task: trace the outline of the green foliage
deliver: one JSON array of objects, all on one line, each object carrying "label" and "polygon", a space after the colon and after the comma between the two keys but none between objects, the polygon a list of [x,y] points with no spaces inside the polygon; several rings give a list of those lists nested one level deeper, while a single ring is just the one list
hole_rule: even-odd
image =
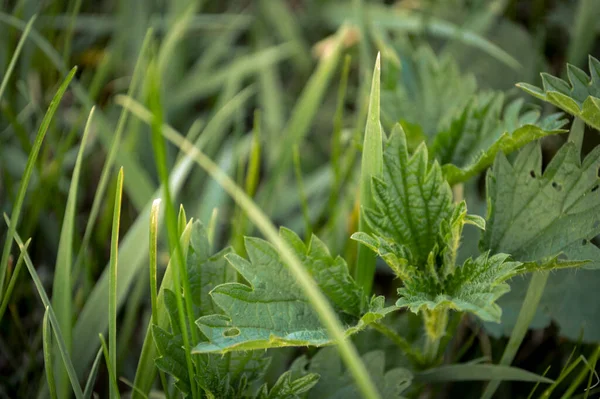
[{"label": "green foliage", "polygon": [[[600,265],[600,250],[592,241],[600,232],[600,207],[598,170],[600,166],[600,147],[595,148],[582,162],[577,144],[566,142],[542,173],[542,156],[539,144],[531,144],[523,149],[512,164],[500,154],[488,176],[488,190],[489,204],[487,228],[481,242],[482,249],[488,249],[495,253],[500,252],[511,253],[515,260],[543,263],[545,259],[556,257],[559,267],[582,262],[585,269],[597,269]],[[594,270],[559,270],[549,275],[547,284],[533,326],[543,327],[553,320],[560,326],[562,334],[573,339],[579,339],[583,330],[583,340],[588,341],[600,339],[596,318],[590,317],[597,309],[593,287],[600,282],[600,277]],[[515,323],[518,310],[527,290],[527,280],[515,279],[511,284],[513,291],[499,302],[506,312],[502,327],[490,326],[492,332],[508,332]]]},{"label": "green foliage", "polygon": [[[296,373],[305,374],[309,372],[320,375],[320,380],[308,394],[306,399],[358,399],[363,398],[352,381],[352,376],[343,369],[341,360],[334,349],[328,347],[322,349],[313,357],[309,361],[305,355],[296,359],[291,368]],[[380,350],[365,353],[362,357],[363,361],[367,367],[382,397],[388,399],[401,398],[401,394],[410,386],[413,376],[409,370],[402,368],[395,368],[386,370],[385,353]]]},{"label": "green foliage", "polygon": [[[213,300],[224,313],[201,316],[197,323],[209,342],[200,342],[194,349],[194,353],[227,352],[234,350],[260,349],[285,346],[326,345],[331,343],[331,339],[277,251],[271,244],[259,238],[246,238],[245,245],[249,260],[234,254],[227,255],[226,259],[250,285],[238,283],[227,283],[216,286],[210,293]],[[314,235],[307,247],[293,231],[282,228],[279,235],[294,251],[333,306],[346,329],[345,334],[349,336],[365,328],[395,309],[395,307],[383,307],[383,297],[375,297],[369,301],[349,274],[346,262],[340,257],[332,257],[323,242]]]},{"label": "green foliage", "polygon": [[567,68],[569,83],[561,79],[546,73],[541,74],[543,87],[541,88],[525,83],[519,83],[517,86],[534,96],[550,103],[570,114],[580,118],[596,129],[600,131],[600,61],[590,55],[589,62],[590,77],[582,70],[573,65],[568,64]]}]

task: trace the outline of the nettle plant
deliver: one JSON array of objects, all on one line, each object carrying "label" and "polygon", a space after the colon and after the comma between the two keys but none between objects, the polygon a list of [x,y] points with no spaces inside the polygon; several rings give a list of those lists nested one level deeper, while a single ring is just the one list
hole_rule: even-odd
[{"label": "nettle plant", "polygon": [[[411,93],[404,85],[380,87],[380,60],[376,62],[363,149],[360,230],[350,237],[359,244],[359,262],[351,268],[344,259],[331,253],[323,241],[314,235],[305,241],[289,229],[281,228],[277,245],[259,238],[245,238],[245,257],[230,248],[212,252],[208,232],[200,222],[179,223],[186,263],[187,285],[184,289],[195,324],[184,321],[177,292],[163,288],[159,297],[170,319],[156,320],[150,330],[158,353],[157,368],[173,377],[182,394],[193,397],[222,398],[332,398],[416,396],[441,361],[445,346],[457,327],[448,320],[460,313],[472,314],[483,322],[500,323],[503,312],[497,301],[511,290],[511,278],[528,273],[544,277],[533,281],[530,290],[543,290],[549,271],[568,268],[594,269],[600,267],[600,251],[592,241],[600,232],[600,146],[582,159],[583,122],[600,131],[600,62],[590,56],[590,74],[568,65],[569,83],[542,73],[543,89],[520,83],[520,88],[576,117],[568,140],[543,168],[540,138],[566,132],[564,113],[541,117],[538,110],[525,107],[522,99],[507,103],[501,93],[478,93],[472,77],[461,75],[453,62],[437,59],[429,49],[418,49],[414,62],[417,85]],[[353,366],[347,355],[338,356],[332,345],[341,344],[325,325],[323,316],[306,290],[306,283],[317,286],[342,326],[345,338],[371,328],[392,339],[411,362],[406,367],[387,369],[384,351],[371,351],[362,356],[364,370]],[[292,347],[324,347],[310,357],[302,356],[272,385],[264,383],[271,348]],[[405,310],[421,316],[425,338],[414,343],[401,337],[386,320],[390,314]],[[487,214],[485,218],[468,212],[463,186],[489,168],[486,179]],[[376,254],[402,283],[395,298],[371,295]],[[478,252],[462,261],[459,253],[465,225],[474,225],[481,233]],[[284,252],[290,250],[313,281],[300,283]],[[438,98],[455,98],[452,110],[427,106]],[[522,380],[550,382],[519,369]],[[536,308],[540,300],[528,297],[523,308]],[[529,326],[534,313],[522,315],[521,325]],[[502,364],[509,365],[514,353],[505,353]],[[361,381],[360,370],[370,375]],[[380,96],[383,103],[380,123]],[[496,388],[488,388],[487,398]],[[342,359],[351,367],[345,370]]]}]

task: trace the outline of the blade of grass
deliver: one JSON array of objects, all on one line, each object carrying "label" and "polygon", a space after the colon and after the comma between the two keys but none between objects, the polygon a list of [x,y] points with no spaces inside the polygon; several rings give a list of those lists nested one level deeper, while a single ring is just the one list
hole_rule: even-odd
[{"label": "blade of grass", "polygon": [[[109,331],[108,329],[109,349],[110,359],[111,363],[110,366],[115,374],[117,373],[117,280],[118,258],[119,232],[121,208],[124,173],[122,167],[118,174],[114,204],[111,240],[110,265],[109,284],[108,319]],[[111,388],[110,393],[111,399],[119,396],[118,389]]]},{"label": "blade of grass", "polygon": [[22,34],[20,39],[13,53],[10,61],[0,84],[0,100],[1,100],[5,90],[14,70],[16,63],[28,36],[37,17],[35,14],[29,21],[25,27]]},{"label": "blade of grass", "polygon": [[31,177],[42,143],[47,132],[51,121],[68,86],[75,74],[77,68],[74,67],[60,86],[51,102],[45,115],[40,125],[32,150],[29,155],[28,159],[11,215],[8,233],[6,237],[0,262],[0,299],[3,299],[3,294],[4,282],[7,270],[8,261],[13,241],[23,204],[24,200]]},{"label": "blade of grass", "polygon": [[[23,263],[24,252],[21,251],[13,272],[8,286],[4,297],[1,305],[0,306],[0,322],[2,319],[2,317],[5,312],[10,300],[11,295],[13,290],[15,286],[21,270]],[[24,248],[27,249],[30,243],[31,239],[28,239],[25,243]]]},{"label": "blade of grass", "polygon": [[591,52],[597,35],[594,31],[594,27],[598,25],[598,19],[600,16],[600,9],[596,0],[579,0],[572,29],[572,33],[570,37],[567,57],[567,61],[572,64],[580,66],[587,60],[587,54]]},{"label": "blade of grass", "polygon": [[591,379],[594,374],[595,365],[600,355],[600,346],[596,346],[589,360],[590,366],[582,369],[575,379],[571,382],[569,386],[561,397],[561,399],[567,399],[573,396],[574,392],[581,383],[585,377],[585,375],[589,373],[588,385],[586,390],[586,394],[590,389]]},{"label": "blade of grass", "polygon": [[311,76],[294,107],[290,118],[284,130],[285,140],[282,140],[277,151],[276,162],[272,164],[274,172],[265,189],[265,197],[273,202],[273,192],[287,172],[293,157],[292,151],[293,145],[300,143],[307,134],[322,101],[326,90],[340,58],[343,46],[343,41],[349,29],[343,26],[337,33],[327,55],[322,57],[315,72]]},{"label": "blade of grass", "polygon": [[301,206],[302,214],[305,226],[305,239],[307,243],[310,241],[312,233],[312,226],[307,196],[305,192],[301,166],[299,149],[296,143],[293,150],[293,160],[296,179],[297,188]]},{"label": "blade of grass", "polygon": [[19,235],[11,224],[10,218],[4,213],[4,218],[9,230],[13,232],[13,238],[21,250],[24,254],[24,261],[29,272],[43,304],[47,310],[56,342],[59,348],[61,357],[66,368],[76,399],[81,399],[83,396],[72,361],[67,352],[61,329],[55,314],[52,308],[51,303],[44,289],[43,285]]},{"label": "blade of grass", "polygon": [[[149,108],[153,114],[151,126],[152,134],[152,142],[157,170],[163,189],[163,196],[165,200],[165,218],[167,229],[170,253],[175,256],[175,264],[173,276],[177,306],[188,372],[192,397],[196,399],[198,394],[196,389],[195,372],[191,355],[191,347],[190,338],[194,344],[198,341],[193,309],[189,282],[185,260],[179,241],[178,228],[178,223],[169,187],[169,177],[165,143],[163,136],[163,113],[160,92],[160,77],[158,67],[154,62],[149,64],[149,91],[148,98]],[[188,325],[191,333],[191,338],[188,334]]]},{"label": "blade of grass", "polygon": [[[153,323],[163,329],[169,329],[169,319],[164,302],[164,289],[173,289],[173,266],[171,260],[166,269],[157,297],[156,318],[153,322],[148,324],[134,380],[134,385],[140,390],[132,392],[132,399],[142,399],[144,395],[148,395],[154,381],[157,370],[154,361],[159,356],[152,335],[151,328]],[[180,238],[180,243],[181,247],[187,250],[191,236],[192,226],[192,221],[190,221]],[[163,387],[167,387],[165,378],[163,382]],[[168,396],[168,391],[166,388],[165,392]]]},{"label": "blade of grass", "polygon": [[[48,308],[46,307],[43,319],[42,329],[43,341],[43,345],[44,361],[47,383],[51,399],[56,399],[57,395],[53,364],[52,355],[52,350],[51,329],[49,320],[48,315]],[[25,244],[26,247],[30,241],[29,239]]]},{"label": "blade of grass", "polygon": [[63,55],[63,60],[64,64],[68,64],[71,54],[71,46],[73,39],[74,26],[81,8],[82,0],[75,0],[72,12],[68,21],[66,29],[64,36]]},{"label": "blade of grass", "polygon": [[115,371],[112,365],[114,363],[110,357],[109,351],[106,343],[104,338],[102,334],[99,334],[99,338],[101,342],[101,345],[108,371],[110,384],[110,391],[115,392],[116,398],[120,398],[120,394],[119,394],[117,381]]},{"label": "blade of grass", "polygon": [[[383,172],[383,135],[380,120],[380,54],[378,54],[374,68],[367,121],[365,131],[361,165],[360,188],[360,204],[362,208],[374,206],[371,191],[371,181],[374,176],[380,176]],[[357,282],[363,289],[368,296],[372,288],[375,270],[376,258],[371,250],[362,244],[358,244],[357,263],[355,270],[355,277]],[[368,233],[369,229],[365,221],[361,212],[359,216],[359,231]]]},{"label": "blade of grass", "polygon": [[[319,289],[311,276],[304,268],[289,246],[280,238],[276,228],[263,212],[230,177],[225,174],[205,155],[182,136],[172,129],[163,129],[162,132],[168,140],[193,157],[194,161],[199,165],[226,190],[230,196],[246,213],[249,219],[253,222],[269,241],[273,243],[294,276],[334,341],[337,345],[341,356],[365,398],[372,399],[380,397],[366,368],[352,343],[345,338],[343,327],[324,295]],[[120,96],[115,100],[121,105],[129,108],[131,112],[144,121],[144,107],[132,99]]]},{"label": "blade of grass", "polygon": [[98,370],[99,370],[100,362],[103,352],[102,347],[98,351],[89,374],[85,387],[83,395],[83,399],[90,399],[93,393],[93,389],[96,381]]},{"label": "blade of grass", "polygon": [[[63,334],[68,353],[71,353],[73,320],[73,288],[72,273],[74,229],[76,213],[77,195],[82,162],[93,119],[95,108],[92,108],[88,117],[82,138],[71,180],[60,236],[54,273],[52,303],[55,312]],[[55,364],[57,375],[57,392],[60,397],[65,397],[68,385],[68,377],[64,368],[60,365],[58,357]],[[55,347],[56,354],[59,347]]]},{"label": "blade of grass", "polygon": [[455,364],[442,366],[418,373],[414,376],[417,381],[430,383],[450,381],[516,381],[533,382],[552,383],[552,380],[528,371],[515,367],[486,364]]}]

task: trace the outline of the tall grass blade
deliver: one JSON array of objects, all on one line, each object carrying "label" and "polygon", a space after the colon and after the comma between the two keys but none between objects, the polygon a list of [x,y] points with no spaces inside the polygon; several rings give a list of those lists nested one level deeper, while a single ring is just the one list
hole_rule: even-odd
[{"label": "tall grass blade", "polygon": [[93,393],[93,389],[95,384],[103,352],[102,347],[98,351],[93,363],[84,389],[83,396],[84,399],[91,399]]},{"label": "tall grass blade", "polygon": [[567,61],[571,64],[580,66],[585,63],[588,54],[592,52],[595,39],[598,34],[596,29],[600,15],[600,9],[596,0],[579,0],[576,10],[572,33],[570,37],[567,55]]},{"label": "tall grass blade", "polygon": [[[52,356],[52,348],[51,329],[49,320],[48,315],[48,308],[46,308],[43,319],[42,329],[43,343],[44,364],[45,366],[46,378],[50,396],[51,399],[56,399],[57,395]],[[24,244],[27,245],[29,240]]]},{"label": "tall grass blade", "polygon": [[16,199],[15,199],[8,230],[3,249],[2,256],[0,260],[0,300],[3,300],[3,291],[5,279],[7,271],[8,261],[12,245],[24,200],[31,177],[42,143],[47,132],[52,119],[65,92],[69,84],[75,75],[77,68],[75,67],[70,72],[60,86],[51,102],[38,130],[34,144],[28,158]]},{"label": "tall grass blade", "polygon": [[110,391],[113,392],[116,398],[120,398],[116,376],[116,371],[113,366],[113,361],[110,356],[108,347],[102,334],[99,334],[99,338],[101,342],[101,345],[108,371],[110,383]]},{"label": "tall grass blade", "polygon": [[[276,228],[260,208],[245,193],[242,189],[213,162],[183,137],[172,129],[163,129],[162,131],[166,138],[192,157],[211,177],[217,181],[230,196],[246,213],[248,217],[264,235],[267,239],[273,243],[288,266],[333,339],[338,346],[341,355],[356,383],[365,398],[370,399],[379,398],[380,396],[372,381],[353,344],[345,338],[343,327],[338,319],[331,306],[310,275],[304,268],[289,246],[280,238]],[[129,108],[132,113],[144,120],[143,106],[129,98],[119,97],[117,100],[119,104]]]},{"label": "tall grass blade", "polygon": [[[367,120],[365,131],[361,165],[360,188],[360,203],[361,207],[372,207],[374,202],[371,192],[371,182],[373,177],[381,175],[383,170],[383,134],[380,122],[380,88],[381,58],[379,53],[374,68]],[[371,292],[375,269],[376,258],[370,249],[360,243],[358,246],[357,263],[355,270],[357,283],[361,286],[367,295]],[[361,212],[359,218],[359,231],[368,232],[368,227],[365,222]]]},{"label": "tall grass blade", "polygon": [[[124,177],[123,168],[121,168],[118,174],[114,205],[112,224],[111,242],[110,263],[109,286],[108,321],[109,329],[108,333],[109,343],[110,366],[115,373],[117,373],[117,280],[118,258],[119,232],[121,208],[123,184]],[[111,388],[110,393],[111,399],[118,397],[118,392]]]},{"label": "tall grass blade", "polygon": [[11,221],[6,214],[3,215],[10,232],[13,231],[13,237],[20,249],[24,254],[25,263],[43,304],[47,310],[56,341],[58,345],[60,354],[70,380],[73,391],[75,395],[76,399],[81,399],[83,396],[72,361],[68,354],[61,329],[55,314],[52,308],[51,303],[44,289],[43,285],[31,260],[19,235],[11,225]]},{"label": "tall grass blade", "polygon": [[[10,280],[4,297],[0,306],[0,322],[8,306],[12,292],[15,286],[20,273],[21,267],[22,269],[24,255],[24,251],[21,251]],[[25,243],[24,250],[28,250],[27,249],[32,239],[28,239]]]},{"label": "tall grass blade", "polygon": [[[95,108],[92,108],[89,114],[74,167],[63,220],[58,248],[53,284],[52,304],[62,331],[68,353],[71,353],[73,320],[73,287],[72,276],[74,231],[76,212],[77,195],[83,157],[91,128]],[[55,367],[57,374],[57,387],[59,396],[64,398],[68,385],[68,377],[65,370],[60,364],[60,360],[56,359]],[[58,353],[57,346],[54,353]]]},{"label": "tall grass blade", "polygon": [[24,44],[26,40],[37,17],[35,14],[28,22],[14,51],[10,61],[0,84],[0,100],[1,100],[5,90],[14,70],[16,63],[21,52]]},{"label": "tall grass blade", "polygon": [[[198,394],[196,387],[195,375],[191,353],[191,342],[198,342],[191,296],[186,264],[182,249],[180,245],[178,231],[178,222],[169,186],[169,178],[165,141],[163,137],[163,113],[160,94],[160,78],[156,64],[151,62],[148,75],[150,83],[148,99],[149,107],[153,114],[151,126],[152,134],[152,142],[157,170],[163,189],[163,195],[165,202],[165,214],[170,252],[176,261],[173,274],[174,278],[175,293],[183,341],[192,397],[196,398]],[[188,323],[190,327],[191,338],[188,334]]]}]

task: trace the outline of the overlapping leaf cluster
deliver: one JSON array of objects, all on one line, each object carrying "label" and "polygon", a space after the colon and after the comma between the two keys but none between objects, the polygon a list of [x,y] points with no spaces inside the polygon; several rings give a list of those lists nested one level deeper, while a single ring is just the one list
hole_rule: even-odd
[{"label": "overlapping leaf cluster", "polygon": [[600,131],[600,61],[589,55],[589,63],[590,77],[582,70],[573,65],[567,65],[567,70],[569,83],[561,79],[546,73],[541,73],[543,87],[541,88],[525,83],[518,84],[518,86],[530,94],[550,103],[572,115],[578,117],[596,129]]},{"label": "overlapping leaf cluster", "polygon": [[461,75],[457,62],[451,57],[437,58],[429,47],[416,49],[414,59],[404,62],[400,81],[405,84],[388,87],[382,93],[382,109],[384,125],[391,127],[398,122],[402,123],[411,150],[421,142],[427,143],[431,157],[439,160],[447,180],[452,184],[463,182],[483,171],[492,164],[497,152],[510,153],[539,138],[564,132],[562,128],[566,122],[559,113],[542,118],[538,110],[524,108],[524,102],[518,99],[507,104],[501,92],[476,92],[477,86],[472,75]]},{"label": "overlapping leaf cluster", "polygon": [[[319,376],[313,373],[304,375],[299,378],[293,378],[290,372],[282,374],[276,383],[270,388],[261,381],[270,363],[270,358],[265,355],[264,351],[241,351],[219,355],[211,354],[193,355],[199,372],[194,376],[198,385],[206,397],[230,399],[239,398],[268,399],[285,398],[297,398],[317,383]],[[235,281],[235,271],[228,266],[225,255],[232,252],[229,248],[210,256],[210,248],[205,230],[201,223],[196,222],[193,227],[187,264],[196,315],[210,314],[219,310],[210,299],[209,293],[215,286],[231,281]],[[174,377],[178,388],[184,394],[190,394],[190,378],[186,364],[175,294],[169,290],[165,290],[164,295],[165,306],[170,318],[171,333],[153,324],[152,333],[160,355],[155,361],[158,368]]]}]

